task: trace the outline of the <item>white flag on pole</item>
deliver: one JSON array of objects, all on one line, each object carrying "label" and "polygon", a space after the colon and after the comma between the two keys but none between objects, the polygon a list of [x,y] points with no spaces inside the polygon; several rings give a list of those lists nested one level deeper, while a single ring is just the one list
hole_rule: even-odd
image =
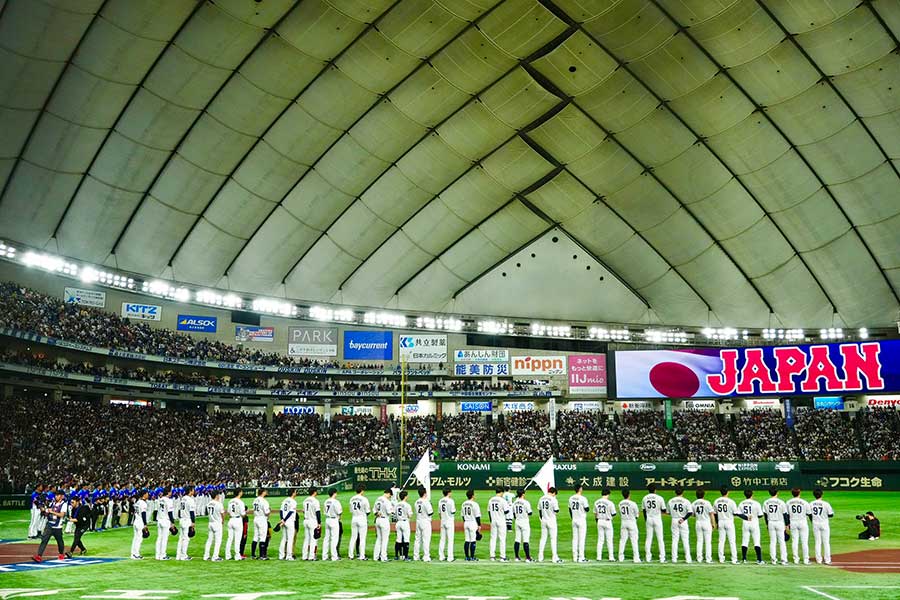
[{"label": "white flag on pole", "polygon": [[426,451],[412,472],[412,476],[418,481],[420,485],[424,486],[426,490],[426,497],[430,497],[431,485],[430,475],[431,471],[430,451]]},{"label": "white flag on pole", "polygon": [[535,475],[531,479],[545,494],[550,487],[556,487],[555,482],[555,475],[554,458],[551,456]]}]

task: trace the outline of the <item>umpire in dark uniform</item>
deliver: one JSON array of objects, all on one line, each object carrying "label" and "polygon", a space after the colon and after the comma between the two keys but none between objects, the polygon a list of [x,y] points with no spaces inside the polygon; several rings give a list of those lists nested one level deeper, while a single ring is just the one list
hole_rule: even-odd
[{"label": "umpire in dark uniform", "polygon": [[67,558],[71,558],[77,547],[80,555],[85,555],[87,551],[82,541],[83,534],[91,527],[93,518],[92,509],[76,497],[70,501],[70,519],[75,525],[75,531],[72,545],[68,553],[66,553]]}]

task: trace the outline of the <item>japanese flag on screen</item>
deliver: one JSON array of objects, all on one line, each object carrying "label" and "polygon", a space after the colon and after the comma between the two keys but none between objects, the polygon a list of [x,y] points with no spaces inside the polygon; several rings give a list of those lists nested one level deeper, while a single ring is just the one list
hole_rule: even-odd
[{"label": "japanese flag on screen", "polygon": [[716,349],[697,349],[685,351],[636,351],[616,352],[615,359],[616,393],[619,398],[672,398],[713,397],[718,396],[707,386],[707,375],[721,373],[723,363]]}]

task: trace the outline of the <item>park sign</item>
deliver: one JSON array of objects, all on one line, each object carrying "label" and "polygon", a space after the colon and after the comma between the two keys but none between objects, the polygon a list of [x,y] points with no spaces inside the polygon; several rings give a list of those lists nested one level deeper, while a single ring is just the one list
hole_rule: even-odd
[{"label": "park sign", "polygon": [[617,398],[704,398],[770,395],[816,395],[834,392],[867,392],[900,391],[900,340],[725,349],[696,349],[629,351],[616,352],[614,356],[616,394]]}]

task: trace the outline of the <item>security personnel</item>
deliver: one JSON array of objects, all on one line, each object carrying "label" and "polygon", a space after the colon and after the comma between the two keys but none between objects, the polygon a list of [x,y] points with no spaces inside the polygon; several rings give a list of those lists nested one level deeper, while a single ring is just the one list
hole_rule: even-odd
[{"label": "security personnel", "polygon": [[71,558],[77,547],[81,556],[85,555],[87,551],[82,541],[82,536],[90,527],[93,520],[91,507],[76,497],[70,501],[70,515],[69,520],[75,525],[74,538],[70,549],[66,556],[67,558]]}]

